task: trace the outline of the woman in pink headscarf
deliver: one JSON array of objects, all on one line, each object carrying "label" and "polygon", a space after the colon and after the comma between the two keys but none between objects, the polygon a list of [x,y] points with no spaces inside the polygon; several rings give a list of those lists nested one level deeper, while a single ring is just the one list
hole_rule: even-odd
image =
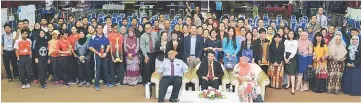
[{"label": "woman in pink headscarf", "polygon": [[134,86],[142,80],[141,77],[139,64],[140,62],[138,57],[139,45],[139,38],[137,38],[133,28],[129,28],[128,32],[128,36],[127,34],[126,37],[124,41],[124,45],[126,60],[126,74],[124,78],[124,84],[128,84],[129,85]]},{"label": "woman in pink headscarf", "polygon": [[238,65],[239,70],[238,73],[238,79],[240,83],[239,89],[239,93],[240,101],[243,102],[251,102],[257,97],[256,90],[257,86],[258,88],[257,82],[255,80],[255,74],[252,70],[252,65],[248,63],[249,59],[247,57],[243,56],[241,56]]},{"label": "woman in pink headscarf", "polygon": [[301,91],[309,90],[308,89],[308,82],[307,80],[303,80],[303,74],[307,68],[311,68],[312,66],[312,60],[313,50],[313,46],[312,42],[308,39],[308,33],[306,32],[301,32],[300,35],[300,39],[298,41],[298,60],[298,73],[296,86],[296,90]]}]

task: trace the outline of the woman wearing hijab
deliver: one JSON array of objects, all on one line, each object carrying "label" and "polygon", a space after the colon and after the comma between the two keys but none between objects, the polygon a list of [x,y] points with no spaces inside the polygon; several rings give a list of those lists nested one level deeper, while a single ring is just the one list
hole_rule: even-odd
[{"label": "woman wearing hijab", "polygon": [[133,86],[134,86],[138,83],[142,82],[140,71],[140,65],[139,67],[140,61],[138,56],[139,52],[139,39],[134,32],[134,30],[133,28],[129,28],[128,35],[127,34],[124,40],[124,47],[126,58],[125,57],[126,63],[126,72],[123,83],[126,84]]},{"label": "woman wearing hijab", "polygon": [[361,77],[360,75],[361,71],[361,52],[360,39],[359,37],[355,35],[354,37],[353,35],[350,41],[350,44],[347,49],[348,51],[347,59],[346,64],[346,68],[343,75],[342,86],[342,91],[346,94],[353,96],[361,96],[361,81],[360,83]]},{"label": "woman wearing hijab", "polygon": [[312,62],[313,50],[313,46],[312,42],[308,39],[308,33],[306,32],[301,32],[300,35],[300,39],[298,41],[298,73],[296,85],[295,87],[296,87],[295,89],[299,91],[303,91],[308,90],[309,86],[309,81],[307,80],[303,80],[303,74],[306,70],[308,68],[312,67]]},{"label": "woman wearing hijab", "polygon": [[268,57],[270,64],[268,71],[268,73],[270,77],[271,83],[271,87],[279,89],[282,88],[282,84],[284,76],[283,73],[284,69],[283,62],[284,62],[283,58],[285,50],[285,46],[281,40],[282,36],[278,34],[277,33],[274,37],[272,42],[269,47],[269,55],[272,55]]},{"label": "woman wearing hijab", "polygon": [[239,68],[238,71],[238,78],[240,85],[238,89],[239,91],[240,101],[243,102],[251,102],[257,97],[256,90],[256,89],[259,85],[258,86],[256,79],[255,81],[256,76],[252,69],[257,68],[261,68],[256,64],[247,63],[249,62],[249,59],[247,57],[243,56],[239,58],[241,59],[240,60],[238,64],[235,68]]},{"label": "woman wearing hijab", "polygon": [[143,25],[138,25],[138,27],[135,31],[135,34],[137,38],[140,38],[143,33],[145,32],[144,29]]},{"label": "woman wearing hijab", "polygon": [[346,46],[343,42],[342,37],[339,35],[335,35],[331,41],[329,43],[329,48],[328,53],[329,51],[328,60],[329,60],[328,73],[329,75],[327,79],[328,82],[327,87],[328,93],[340,94],[341,84],[341,80],[344,68],[344,66],[346,58],[347,50],[346,51]]},{"label": "woman wearing hijab", "polygon": [[88,40],[85,35],[85,31],[81,30],[80,30],[79,34],[79,38],[75,43],[75,51],[74,51],[77,56],[76,58],[77,58],[78,69],[79,87],[83,87],[81,86],[86,85],[86,87],[89,87],[90,85],[91,80],[90,71],[91,70],[89,63],[90,65],[90,60],[91,54],[89,49],[88,48]]},{"label": "woman wearing hijab", "polygon": [[36,78],[35,80],[39,79],[40,80],[40,84],[42,88],[46,89],[46,84],[47,70],[47,66],[50,61],[48,61],[48,41],[50,40],[46,38],[49,38],[45,35],[45,31],[41,29],[37,37],[36,41],[34,45],[35,45],[34,50],[36,52],[32,52],[36,55],[34,55],[35,63],[36,68],[32,69],[35,70],[37,70],[38,74],[36,75],[40,78]]},{"label": "woman wearing hijab", "polygon": [[[28,37],[32,42],[33,43],[32,48],[33,46],[32,51],[33,49],[32,55],[36,55],[37,51],[35,49],[36,39],[39,39],[39,35],[41,30],[42,30],[40,26],[40,23],[35,23],[34,28],[31,32],[29,36],[28,34]],[[33,77],[34,83],[38,83],[38,70],[36,69],[32,69],[33,75],[34,73]],[[32,68],[37,68],[36,65],[32,65]],[[35,58],[32,58],[32,61],[35,62]],[[47,38],[49,37],[43,36],[46,38]],[[46,35],[45,33],[44,35]]]}]

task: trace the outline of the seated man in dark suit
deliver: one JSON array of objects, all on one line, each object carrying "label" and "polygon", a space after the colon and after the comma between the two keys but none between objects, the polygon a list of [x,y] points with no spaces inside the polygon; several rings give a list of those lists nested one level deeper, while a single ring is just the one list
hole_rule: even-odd
[{"label": "seated man in dark suit", "polygon": [[219,85],[221,81],[220,79],[223,77],[224,73],[220,63],[216,61],[214,61],[214,54],[216,54],[212,51],[208,51],[208,57],[207,61],[201,62],[201,63],[197,72],[198,77],[202,77],[200,78],[200,82],[202,90],[208,89],[208,86],[212,86],[214,88],[218,89]]}]

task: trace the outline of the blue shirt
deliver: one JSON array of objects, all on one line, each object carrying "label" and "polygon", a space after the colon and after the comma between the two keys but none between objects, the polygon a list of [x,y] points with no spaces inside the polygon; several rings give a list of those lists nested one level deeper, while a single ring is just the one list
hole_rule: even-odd
[{"label": "blue shirt", "polygon": [[162,74],[164,76],[171,76],[171,69],[172,69],[171,67],[172,63],[173,63],[174,69],[174,76],[178,76],[183,77],[184,73],[187,73],[188,71],[187,69],[188,67],[182,60],[175,58],[174,61],[175,62],[171,62],[171,60],[167,58],[165,59],[164,60],[159,69],[157,69],[157,72]]},{"label": "blue shirt", "polygon": [[10,35],[4,34],[2,36],[2,41],[3,49],[6,51],[13,51],[14,49],[14,44],[13,39],[16,37],[12,34],[14,33],[10,33]]},{"label": "blue shirt", "polygon": [[[241,45],[239,44],[242,44],[238,42],[240,41],[236,40],[236,44],[233,44],[232,40],[229,40],[228,42],[228,38],[224,38],[222,43],[222,47],[225,54],[227,53],[231,55],[233,55],[237,54],[240,50]],[[236,48],[233,46],[236,45]],[[237,37],[235,38],[237,39]],[[242,42],[241,40],[240,42]]]},{"label": "blue shirt", "polygon": [[197,40],[196,36],[191,36],[191,42],[190,55],[195,55],[195,54],[196,50],[195,52],[196,46],[196,38]]},{"label": "blue shirt", "polygon": [[[106,52],[106,49],[109,44],[109,41],[107,37],[103,35],[101,36],[103,37],[99,37],[97,34],[95,35],[90,38],[88,46],[89,48],[92,47],[98,52],[100,52],[102,45],[104,48],[104,52]],[[98,55],[95,56],[98,57]]]},{"label": "blue shirt", "polygon": [[221,1],[217,1],[216,4],[216,10],[222,10],[222,2]]}]

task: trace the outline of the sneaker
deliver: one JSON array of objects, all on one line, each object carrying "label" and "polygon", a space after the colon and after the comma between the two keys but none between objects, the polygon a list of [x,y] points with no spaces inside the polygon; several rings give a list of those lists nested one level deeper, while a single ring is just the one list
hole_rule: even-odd
[{"label": "sneaker", "polygon": [[100,91],[100,87],[98,86],[95,87],[96,91]]},{"label": "sneaker", "polygon": [[21,88],[24,89],[26,88],[26,85],[22,85]]},{"label": "sneaker", "polygon": [[115,85],[113,85],[109,83],[108,82],[107,87],[109,87],[110,88],[114,86]]},{"label": "sneaker", "polygon": [[55,86],[58,86],[60,84],[59,81],[55,81]]},{"label": "sneaker", "polygon": [[14,79],[10,78],[9,77],[8,82],[12,82],[13,80]]},{"label": "sneaker", "polygon": [[92,83],[96,82],[95,81],[95,79],[92,79]]},{"label": "sneaker", "polygon": [[82,82],[80,82],[78,86],[78,87],[82,87],[84,83]]},{"label": "sneaker", "polygon": [[30,88],[31,86],[29,82],[26,86],[26,88]]},{"label": "sneaker", "polygon": [[121,87],[125,85],[121,83],[117,83],[119,87],[120,86]]},{"label": "sneaker", "polygon": [[99,80],[100,83],[103,83],[103,80]]},{"label": "sneaker", "polygon": [[34,80],[34,83],[38,83],[39,81],[38,80]]},{"label": "sneaker", "polygon": [[42,85],[41,88],[46,89],[48,87],[46,85]]},{"label": "sneaker", "polygon": [[86,87],[90,87],[90,82],[86,82]]},{"label": "sneaker", "polygon": [[64,83],[65,87],[69,87],[69,83]]}]

